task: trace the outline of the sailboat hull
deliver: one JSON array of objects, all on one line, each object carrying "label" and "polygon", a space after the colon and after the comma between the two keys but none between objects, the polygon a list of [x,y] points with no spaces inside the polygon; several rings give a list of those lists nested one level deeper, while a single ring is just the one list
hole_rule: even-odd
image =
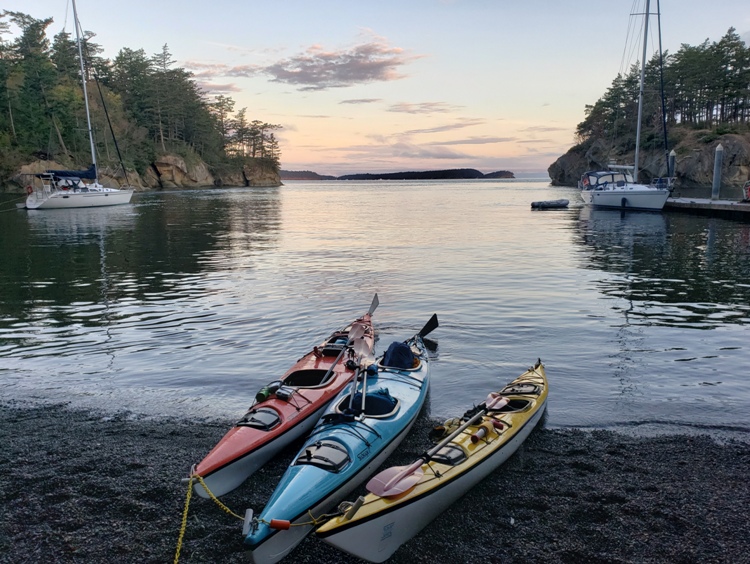
[{"label": "sailboat hull", "polygon": [[79,192],[36,190],[27,197],[25,207],[29,209],[58,209],[79,208],[100,207],[129,204],[134,190],[101,189],[96,191]]},{"label": "sailboat hull", "polygon": [[652,188],[645,186],[640,187],[632,185],[614,189],[602,190],[581,190],[581,197],[586,204],[602,208],[633,209],[658,211],[662,210],[670,194],[669,190]]}]

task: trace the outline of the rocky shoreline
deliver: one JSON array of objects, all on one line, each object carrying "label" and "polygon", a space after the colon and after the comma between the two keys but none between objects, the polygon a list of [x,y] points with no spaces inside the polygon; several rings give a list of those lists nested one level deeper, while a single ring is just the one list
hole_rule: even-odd
[{"label": "rocky shoreline", "polygon": [[[750,179],[750,133],[715,135],[709,131],[702,131],[685,128],[677,128],[679,141],[673,148],[676,154],[676,170],[672,172],[677,178],[677,188],[710,188],[713,183],[717,147],[721,144],[723,157],[721,161],[721,184],[723,189],[739,193],[739,189]],[[619,164],[632,164],[635,160],[632,152],[619,154],[611,142],[598,139],[583,144],[575,145],[547,168],[553,186],[576,186],[582,174],[589,170],[607,170],[613,160]],[[667,156],[662,148],[652,148],[643,152],[640,168],[640,180],[646,182],[665,175],[667,168]]]},{"label": "rocky shoreline", "polygon": [[[280,170],[258,159],[247,158],[234,167],[219,171],[213,170],[204,162],[196,157],[189,162],[181,156],[172,154],[164,154],[154,159],[142,175],[133,170],[127,171],[127,181],[119,167],[113,171],[103,168],[99,169],[99,180],[103,185],[118,188],[128,185],[134,187],[138,191],[190,188],[209,188],[225,186],[238,187],[277,187],[282,185]],[[41,183],[34,176],[47,170],[67,170],[71,168],[52,160],[36,160],[20,167],[17,172],[7,179],[0,179],[0,190],[9,193],[26,193],[26,186]]]},{"label": "rocky shoreline", "polygon": [[[716,441],[707,436],[632,437],[605,431],[550,430],[538,428],[512,458],[395,554],[390,563],[440,562],[653,563],[750,563],[750,538],[747,533],[750,492],[747,475],[750,464],[750,444]],[[187,490],[180,478],[223,436],[231,421],[148,420],[128,413],[113,415],[69,409],[62,405],[32,407],[7,403],[0,406],[3,424],[0,428],[0,504],[0,563],[134,562],[139,564],[174,560]],[[247,562],[241,541],[241,523],[208,500],[192,497],[180,557],[181,562]],[[221,499],[240,515],[247,507],[261,509],[294,453],[291,449],[262,469],[251,481]],[[287,560],[291,562],[360,562],[309,536]],[[436,423],[423,416],[388,464],[409,462],[427,446],[427,432]]]}]

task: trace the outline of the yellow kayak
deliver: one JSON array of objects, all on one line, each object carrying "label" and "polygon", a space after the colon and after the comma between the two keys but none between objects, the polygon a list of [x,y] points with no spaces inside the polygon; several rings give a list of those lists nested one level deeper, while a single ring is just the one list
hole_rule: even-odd
[{"label": "yellow kayak", "polygon": [[354,556],[372,562],[383,562],[456,500],[503,463],[515,452],[542,418],[546,405],[548,386],[544,365],[540,361],[498,392],[490,393],[484,402],[468,412],[460,419],[448,420],[444,427],[442,440],[410,465],[385,469],[367,483],[368,494],[352,503],[341,504],[341,514],[327,521],[316,530],[317,536],[326,542]]}]

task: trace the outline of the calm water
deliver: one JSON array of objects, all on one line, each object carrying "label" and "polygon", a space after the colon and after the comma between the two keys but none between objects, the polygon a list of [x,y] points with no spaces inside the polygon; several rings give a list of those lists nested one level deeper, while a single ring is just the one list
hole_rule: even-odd
[{"label": "calm water", "polygon": [[[198,417],[239,416],[261,385],[275,378],[328,333],[366,311],[376,291],[382,303],[374,316],[379,334],[378,351],[417,332],[434,312],[442,324],[431,336],[440,343],[433,365],[430,413],[438,418],[459,414],[542,357],[551,383],[548,427],[614,428],[639,432],[707,430],[716,434],[744,435],[750,428],[750,223],[677,214],[597,211],[581,207],[575,190],[549,187],[546,181],[382,182],[291,182],[282,188],[205,190],[136,195],[133,205],[106,210],[0,211],[0,400],[61,401],[113,411]],[[531,211],[531,200],[570,198],[569,210]],[[13,206],[6,195],[1,208]]]}]

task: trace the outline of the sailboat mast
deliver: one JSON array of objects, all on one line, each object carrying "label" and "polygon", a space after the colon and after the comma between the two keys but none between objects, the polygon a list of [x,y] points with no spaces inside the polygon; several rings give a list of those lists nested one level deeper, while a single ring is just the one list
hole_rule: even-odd
[{"label": "sailboat mast", "polygon": [[650,0],[646,0],[644,23],[643,52],[642,54],[639,91],[638,104],[638,113],[634,162],[634,170],[633,172],[634,182],[638,183],[639,167],[639,155],[642,115],[644,95],[645,73],[647,50],[647,46],[648,28],[650,12]]},{"label": "sailboat mast", "polygon": [[82,82],[87,121],[88,132],[90,143],[91,155],[92,163],[94,167],[95,175],[95,182],[98,183],[98,171],[91,120],[87,90],[85,69],[83,56],[80,23],[78,19],[75,0],[71,0],[72,3],[78,48]]}]

